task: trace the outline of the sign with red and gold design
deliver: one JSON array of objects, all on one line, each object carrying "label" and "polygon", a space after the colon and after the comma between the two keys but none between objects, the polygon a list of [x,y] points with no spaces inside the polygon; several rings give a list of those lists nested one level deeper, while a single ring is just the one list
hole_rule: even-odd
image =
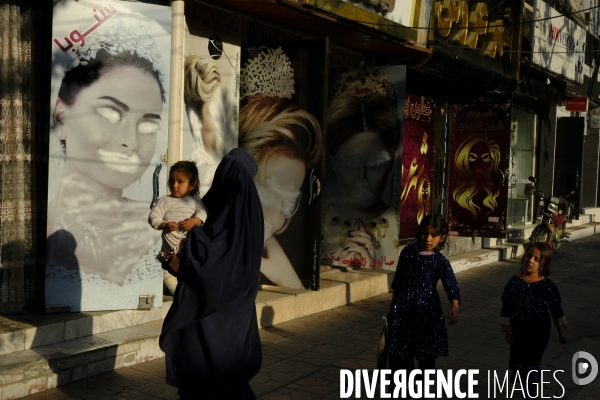
[{"label": "sign with red and gold design", "polygon": [[454,105],[451,118],[449,149],[449,173],[447,197],[448,201],[448,220],[450,231],[461,236],[476,236],[502,238],[506,236],[507,187],[504,173],[508,168],[508,155],[510,151],[511,100],[505,97],[489,98],[482,98],[469,104]]},{"label": "sign with red and gold design", "polygon": [[421,96],[405,94],[403,150],[402,169],[402,190],[400,200],[400,226],[399,239],[415,238],[419,224],[424,216],[431,213],[431,185],[434,162],[433,148],[434,144],[434,106],[433,99]]}]

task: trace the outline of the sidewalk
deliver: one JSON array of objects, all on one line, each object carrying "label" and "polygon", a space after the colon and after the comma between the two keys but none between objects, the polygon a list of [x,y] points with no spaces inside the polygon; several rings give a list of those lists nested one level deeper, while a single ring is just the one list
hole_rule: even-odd
[{"label": "sidewalk", "polygon": [[[340,395],[340,369],[374,369],[376,345],[381,328],[381,318],[388,306],[392,294],[385,294],[363,301],[265,328],[260,331],[263,347],[263,367],[251,383],[257,397],[264,400],[338,399]],[[557,335],[554,331],[543,359],[543,369],[566,371],[556,375],[564,387],[564,397],[562,387],[549,375],[549,383],[544,386],[544,396],[578,400],[600,399],[600,375],[589,386],[576,386],[571,378],[571,362],[573,354],[578,351],[587,351],[600,360],[600,235],[595,235],[563,245],[552,261],[552,279],[560,290],[570,329],[567,333],[568,344],[560,345]],[[459,324],[448,328],[450,357],[439,358],[436,366],[441,369],[479,369],[479,384],[475,390],[481,399],[494,398],[487,394],[487,370],[494,370],[499,375],[505,373],[508,362],[508,347],[499,329],[500,297],[504,284],[518,270],[518,259],[491,264],[457,273],[462,293]],[[165,384],[164,359],[158,359],[103,374],[28,396],[23,399],[177,399],[176,389]],[[506,398],[506,393],[497,394],[496,398]]]}]

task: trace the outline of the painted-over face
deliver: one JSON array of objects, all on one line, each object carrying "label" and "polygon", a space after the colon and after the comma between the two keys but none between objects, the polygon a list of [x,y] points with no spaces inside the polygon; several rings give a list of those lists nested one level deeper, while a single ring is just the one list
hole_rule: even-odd
[{"label": "painted-over face", "polygon": [[91,179],[111,188],[123,189],[135,182],[146,170],[154,154],[157,134],[161,126],[162,99],[159,85],[155,78],[135,67],[126,66],[108,71],[91,85],[80,92],[70,107],[58,100],[55,116],[60,125],[61,137],[66,142],[66,160],[65,169],[72,168]]},{"label": "painted-over face", "polygon": [[255,181],[263,210],[264,222],[264,230],[265,240],[284,227],[286,220],[292,217],[299,205],[301,194],[300,190],[305,176],[305,166],[302,161],[284,156],[275,156],[261,175],[267,177],[266,182],[262,182],[257,174]]},{"label": "painted-over face", "polygon": [[442,242],[446,239],[446,235],[442,235],[438,232],[431,226],[426,226],[423,230],[420,237],[420,246],[423,251],[433,251],[436,249],[440,242]]},{"label": "painted-over face", "polygon": [[538,276],[540,272],[541,262],[541,254],[538,248],[532,247],[527,252],[523,257],[522,262],[524,269],[524,274],[527,276]]},{"label": "painted-over face", "polygon": [[469,168],[470,168],[472,174],[477,177],[484,177],[488,173],[491,168],[493,164],[492,156],[490,150],[486,144],[482,142],[477,142],[471,149],[468,155]]},{"label": "painted-over face", "polygon": [[340,147],[333,158],[333,165],[340,191],[340,199],[344,202],[358,210],[366,211],[382,202],[381,195],[385,187],[389,171],[393,162],[393,157],[378,134],[373,132],[363,132],[354,135],[347,139]]}]

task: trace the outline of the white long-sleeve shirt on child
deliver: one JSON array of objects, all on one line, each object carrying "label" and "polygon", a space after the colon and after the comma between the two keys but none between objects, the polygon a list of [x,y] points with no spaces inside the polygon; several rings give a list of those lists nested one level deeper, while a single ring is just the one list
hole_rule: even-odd
[{"label": "white long-sleeve shirt on child", "polygon": [[[149,214],[148,221],[153,228],[158,230],[161,223],[166,222],[179,222],[189,218],[196,217],[205,222],[208,215],[206,208],[199,195],[191,195],[181,198],[177,198],[167,195],[160,198],[155,206]],[[173,246],[177,245],[180,241],[186,237],[187,233],[181,229],[173,231],[169,231],[169,229],[162,229],[162,251],[166,254],[170,251]]]}]

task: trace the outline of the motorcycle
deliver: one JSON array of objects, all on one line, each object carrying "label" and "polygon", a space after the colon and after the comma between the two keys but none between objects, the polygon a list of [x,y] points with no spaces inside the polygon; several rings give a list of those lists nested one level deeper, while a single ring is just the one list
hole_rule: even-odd
[{"label": "motorcycle", "polygon": [[526,184],[525,191],[526,196],[534,195],[536,201],[539,206],[538,211],[537,225],[534,229],[529,239],[530,243],[537,242],[543,242],[548,243],[556,252],[562,244],[568,241],[570,233],[566,232],[566,226],[567,220],[572,218],[571,214],[574,208],[573,204],[565,199],[577,192],[573,191],[568,195],[563,197],[551,196],[545,197],[544,193],[540,191],[537,185],[537,179],[533,177],[529,177],[530,184]]}]

